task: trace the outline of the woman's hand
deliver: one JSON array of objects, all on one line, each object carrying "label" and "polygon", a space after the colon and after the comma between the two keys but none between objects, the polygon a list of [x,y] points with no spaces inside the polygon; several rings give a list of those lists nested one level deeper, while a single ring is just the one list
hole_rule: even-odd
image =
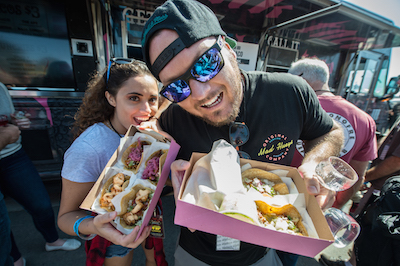
[{"label": "woman's hand", "polygon": [[10,115],[12,120],[13,124],[17,125],[20,129],[29,129],[31,125],[30,116],[32,116],[28,113],[25,113],[21,111],[20,111]]},{"label": "woman's hand", "polygon": [[141,123],[138,127],[141,130],[152,130],[157,132],[162,135],[166,138],[171,141],[173,139],[169,134],[162,130],[160,126],[157,118],[153,117],[147,121]]},{"label": "woman's hand", "polygon": [[136,226],[130,234],[125,235],[116,229],[110,222],[114,220],[117,216],[117,212],[111,212],[106,214],[98,215],[93,219],[93,224],[98,232],[97,234],[101,236],[106,239],[107,239],[115,244],[131,248],[135,248],[139,246],[149,235],[151,230],[151,226],[146,226],[143,230],[140,236],[136,240],[140,227],[141,226]]}]

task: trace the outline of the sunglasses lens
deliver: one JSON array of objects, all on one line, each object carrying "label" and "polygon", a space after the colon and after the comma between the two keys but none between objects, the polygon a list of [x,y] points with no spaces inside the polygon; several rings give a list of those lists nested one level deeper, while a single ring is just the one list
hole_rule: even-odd
[{"label": "sunglasses lens", "polygon": [[251,159],[250,155],[247,153],[243,151],[238,151],[239,157],[245,159]]},{"label": "sunglasses lens", "polygon": [[235,123],[230,126],[230,132],[229,137],[230,135],[230,141],[232,145],[236,146],[240,146],[244,144],[248,141],[249,137],[249,131],[248,127],[244,124],[239,123]]},{"label": "sunglasses lens", "polygon": [[190,95],[191,91],[189,86],[185,81],[181,80],[178,80],[170,84],[161,91],[161,95],[173,102],[180,102],[184,100]]},{"label": "sunglasses lens", "polygon": [[197,80],[201,82],[206,82],[208,81],[217,75],[222,68],[223,66],[223,62],[220,54],[217,48],[212,48],[202,55],[195,64],[192,69],[192,76]]},{"label": "sunglasses lens", "polygon": [[[208,81],[217,75],[220,71],[224,65],[223,59],[218,49],[216,48],[211,48],[201,56],[190,70],[190,75],[196,80],[204,83]],[[176,103],[185,100],[191,93],[190,87],[185,79],[180,79],[175,81],[167,86],[161,91],[161,95],[171,101]]]}]

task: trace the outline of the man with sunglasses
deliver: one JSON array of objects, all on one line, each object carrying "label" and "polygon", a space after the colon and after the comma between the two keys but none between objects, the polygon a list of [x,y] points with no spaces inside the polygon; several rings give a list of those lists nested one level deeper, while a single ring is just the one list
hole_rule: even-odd
[{"label": "man with sunglasses", "polygon": [[[237,138],[231,135],[241,128],[247,131],[247,138],[240,141],[236,145],[254,160],[289,165],[292,159],[297,139],[305,140],[307,153],[303,164],[299,169],[306,181],[309,192],[317,196],[317,200],[323,208],[331,206],[334,200],[334,193],[320,187],[315,177],[315,166],[323,159],[331,155],[338,155],[343,141],[342,131],[322,109],[313,91],[303,79],[287,74],[240,71],[236,59],[236,55],[232,48],[237,44],[222,30],[217,18],[209,8],[198,2],[191,0],[169,0],[156,9],[145,25],[142,35],[142,44],[144,59],[155,77],[162,82],[164,86],[160,93],[173,103],[158,119],[160,129],[169,134],[181,145],[177,160],[171,165],[171,176],[175,194],[179,190],[184,172],[189,166],[188,160],[193,152],[209,153],[214,141],[221,139],[229,140]],[[227,241],[218,236],[188,229],[182,227],[178,245],[175,255],[175,265],[266,265],[266,248],[231,239],[231,250],[220,249],[221,241]],[[295,265],[296,255],[289,264],[290,253],[279,253],[284,265]],[[231,126],[237,124],[245,124],[234,131]]]}]

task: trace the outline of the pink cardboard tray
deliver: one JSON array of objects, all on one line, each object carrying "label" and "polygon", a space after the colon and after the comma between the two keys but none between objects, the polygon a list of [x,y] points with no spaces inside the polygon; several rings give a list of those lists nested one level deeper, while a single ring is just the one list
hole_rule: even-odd
[{"label": "pink cardboard tray", "polygon": [[310,237],[289,234],[272,230],[248,223],[242,221],[208,209],[182,201],[181,198],[187,182],[190,177],[193,167],[196,161],[205,155],[201,153],[193,153],[190,161],[191,165],[185,174],[184,178],[176,205],[175,224],[213,234],[220,235],[240,240],[246,242],[309,257],[314,257],[324,249],[333,243],[334,239],[322,212],[314,196],[308,194],[304,182],[296,168],[250,160],[241,159],[241,165],[249,163],[254,167],[266,170],[284,169],[290,172],[286,175],[292,178],[299,192],[305,194],[307,211],[312,220],[319,237],[319,239]]},{"label": "pink cardboard tray", "polygon": [[[171,164],[175,159],[178,153],[180,146],[173,140],[172,140],[162,171],[161,176],[159,179],[156,189],[152,198],[149,205],[148,210],[144,218],[143,217],[143,222],[139,231],[138,236],[139,237],[144,228],[144,225],[148,225],[149,222],[157,203],[169,174]],[[80,206],[80,208],[85,210],[92,211],[91,207],[98,194],[101,190],[100,185],[105,175],[105,169],[112,166],[115,164],[118,157],[118,149],[117,149],[103,170],[103,171],[94,185]],[[159,134],[155,132],[145,131],[139,130],[132,126],[131,126],[125,136],[133,136],[137,131],[148,134],[162,142],[168,142],[165,138]]]}]

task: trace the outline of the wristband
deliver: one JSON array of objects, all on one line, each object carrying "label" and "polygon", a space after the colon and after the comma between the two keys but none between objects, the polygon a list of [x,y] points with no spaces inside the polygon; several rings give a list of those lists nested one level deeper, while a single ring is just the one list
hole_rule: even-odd
[{"label": "wristband", "polygon": [[87,215],[89,216],[82,217],[75,221],[73,228],[74,231],[78,237],[84,240],[92,240],[96,235],[97,234],[84,235],[80,234],[79,231],[79,226],[82,221],[89,218],[94,218],[93,216]]}]

